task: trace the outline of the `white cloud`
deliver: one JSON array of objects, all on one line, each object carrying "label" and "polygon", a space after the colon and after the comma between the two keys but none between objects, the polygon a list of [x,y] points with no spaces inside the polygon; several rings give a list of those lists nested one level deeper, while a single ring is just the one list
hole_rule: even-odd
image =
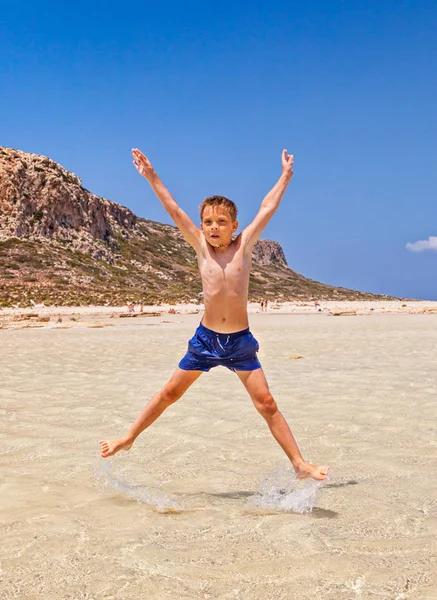
[{"label": "white cloud", "polygon": [[437,236],[431,236],[426,240],[419,240],[415,242],[408,242],[405,246],[407,250],[414,252],[422,252],[428,250],[437,251]]}]

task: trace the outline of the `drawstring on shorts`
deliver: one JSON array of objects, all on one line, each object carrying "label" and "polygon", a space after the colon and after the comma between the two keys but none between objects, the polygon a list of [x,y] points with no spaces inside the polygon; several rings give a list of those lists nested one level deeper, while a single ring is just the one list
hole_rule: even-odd
[{"label": "drawstring on shorts", "polygon": [[[220,339],[219,334],[216,334],[216,338],[218,343],[222,349],[224,352],[225,350],[225,349],[222,345],[220,341]],[[227,337],[225,344],[226,346],[229,342],[229,340],[230,336],[228,334]]]}]

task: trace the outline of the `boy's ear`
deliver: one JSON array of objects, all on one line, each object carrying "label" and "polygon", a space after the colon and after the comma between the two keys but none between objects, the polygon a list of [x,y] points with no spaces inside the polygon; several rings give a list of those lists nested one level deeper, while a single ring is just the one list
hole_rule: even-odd
[{"label": "boy's ear", "polygon": [[234,221],[233,224],[232,231],[235,232],[238,228],[238,221]]}]

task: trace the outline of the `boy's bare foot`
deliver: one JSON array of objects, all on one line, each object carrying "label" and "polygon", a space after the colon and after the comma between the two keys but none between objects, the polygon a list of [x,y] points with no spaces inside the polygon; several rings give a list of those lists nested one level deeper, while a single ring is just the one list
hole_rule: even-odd
[{"label": "boy's bare foot", "polygon": [[294,468],[298,479],[312,478],[316,480],[323,480],[327,479],[329,468],[328,466],[318,466],[303,462]]},{"label": "boy's bare foot", "polygon": [[120,438],[115,440],[104,440],[100,441],[101,451],[101,457],[106,458],[111,456],[122,450],[126,451],[130,449],[134,442],[124,438]]}]

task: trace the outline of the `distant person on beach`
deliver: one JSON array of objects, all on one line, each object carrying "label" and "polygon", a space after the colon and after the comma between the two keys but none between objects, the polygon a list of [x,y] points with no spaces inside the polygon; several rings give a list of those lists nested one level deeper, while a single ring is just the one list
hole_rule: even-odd
[{"label": "distant person on beach", "polygon": [[268,300],[266,300],[268,299],[264,300],[264,311],[266,311],[267,313],[268,307]]},{"label": "distant person on beach", "polygon": [[293,157],[285,149],[282,154],[282,173],[275,185],[265,197],[255,218],[238,236],[232,237],[238,227],[236,205],[230,200],[221,196],[213,196],[205,199],[200,206],[200,230],[177,203],[161,181],[148,159],[136,148],[133,152],[134,164],[140,174],[146,178],[158,198],[180,230],[184,238],[195,249],[203,287],[205,312],[202,321],[188,344],[188,350],[168,382],[145,406],[125,436],[118,439],[100,441],[101,455],[104,459],[122,450],[129,450],[137,437],[147,428],[172,404],[177,401],[198,378],[213,367],[221,365],[236,373],[248,392],[256,408],[265,420],[272,434],[290,460],[298,477],[325,480],[328,473],[328,467],[314,465],[304,461],[290,428],[271,394],[257,354],[259,346],[249,329],[247,308],[249,276],[251,268],[253,246],[277,209],[293,175]]}]

